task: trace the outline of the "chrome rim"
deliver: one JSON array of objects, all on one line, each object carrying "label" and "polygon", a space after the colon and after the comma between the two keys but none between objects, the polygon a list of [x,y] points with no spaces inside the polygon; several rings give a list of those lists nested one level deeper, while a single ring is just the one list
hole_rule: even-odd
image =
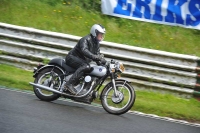
[{"label": "chrome rim", "polygon": [[127,107],[129,104],[131,100],[131,93],[129,89],[125,85],[121,85],[119,84],[117,85],[116,85],[118,97],[117,98],[114,94],[114,89],[111,87],[108,89],[103,97],[104,102],[107,107],[111,110],[118,111],[123,109]]}]

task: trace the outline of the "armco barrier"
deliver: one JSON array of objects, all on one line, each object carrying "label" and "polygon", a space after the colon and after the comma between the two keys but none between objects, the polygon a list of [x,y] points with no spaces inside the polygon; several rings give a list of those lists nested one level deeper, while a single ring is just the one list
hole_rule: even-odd
[{"label": "armco barrier", "polygon": [[[199,77],[198,73],[200,70],[199,66],[200,58],[195,56],[186,55],[167,52],[143,48],[125,45],[109,42],[101,42],[101,51],[105,56],[107,60],[112,58],[121,61],[125,66],[126,70],[123,76],[127,79],[132,82],[136,89],[152,89],[162,91],[170,91],[175,92],[183,96],[199,96],[200,92]],[[62,57],[66,56],[69,50],[75,46],[80,37],[71,35],[46,31],[30,28],[18,26],[2,23],[0,23],[0,50],[2,54],[0,56],[0,63],[4,63],[9,64],[28,69],[31,69],[38,64],[39,61],[45,59],[51,59],[57,57]]]}]

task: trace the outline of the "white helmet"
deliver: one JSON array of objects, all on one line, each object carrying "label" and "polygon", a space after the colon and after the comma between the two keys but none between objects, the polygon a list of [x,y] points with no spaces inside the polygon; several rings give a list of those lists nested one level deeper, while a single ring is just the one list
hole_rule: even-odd
[{"label": "white helmet", "polygon": [[[91,28],[90,32],[92,35],[92,36],[96,38],[97,37],[99,33],[101,33],[105,34],[106,32],[105,28],[101,25],[99,24],[94,24]],[[102,40],[103,40],[103,39],[102,38]]]}]

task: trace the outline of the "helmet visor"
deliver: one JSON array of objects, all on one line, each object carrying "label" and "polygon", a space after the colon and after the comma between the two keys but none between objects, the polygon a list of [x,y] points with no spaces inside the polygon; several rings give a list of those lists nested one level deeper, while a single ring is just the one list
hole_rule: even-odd
[{"label": "helmet visor", "polygon": [[101,40],[102,42],[105,37],[105,35],[106,34],[102,33],[99,32],[96,37],[96,39],[100,42]]}]

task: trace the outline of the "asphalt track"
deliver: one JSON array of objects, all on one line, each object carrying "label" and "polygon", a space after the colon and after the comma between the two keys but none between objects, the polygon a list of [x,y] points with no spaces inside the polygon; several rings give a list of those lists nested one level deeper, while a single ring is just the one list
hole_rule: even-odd
[{"label": "asphalt track", "polygon": [[98,106],[93,106],[84,104],[76,103],[72,101],[68,100],[62,100],[62,99],[52,102],[47,102],[41,101],[35,96],[31,93],[1,88],[0,91],[0,133],[200,133],[200,125],[184,122],[157,117],[156,117],[135,112],[130,112],[119,116],[115,115],[108,114],[104,109]]}]

